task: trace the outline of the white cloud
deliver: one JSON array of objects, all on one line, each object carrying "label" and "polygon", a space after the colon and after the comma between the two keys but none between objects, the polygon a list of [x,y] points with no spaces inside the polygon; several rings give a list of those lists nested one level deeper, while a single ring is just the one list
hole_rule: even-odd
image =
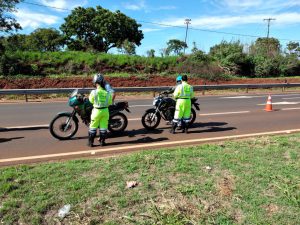
[{"label": "white cloud", "polygon": [[125,3],[124,5],[125,9],[132,10],[136,10],[134,11],[139,10],[146,9],[146,5],[144,0],[141,0],[141,1],[134,3]]},{"label": "white cloud", "polygon": [[40,13],[36,13],[26,10],[20,10],[14,13],[14,14],[17,20],[23,28],[28,28],[35,29],[41,27],[42,25],[46,25],[48,26],[56,24],[60,19],[59,17],[51,15],[48,15]]},{"label": "white cloud", "polygon": [[[258,24],[262,24],[264,18],[276,18],[276,21],[272,21],[274,25],[287,25],[300,24],[300,13],[284,13],[280,14],[258,14],[254,15],[232,16],[212,16],[208,17],[192,18],[191,25],[189,26],[196,28],[214,29],[218,29],[237,26],[237,25]],[[175,26],[184,26],[184,22],[185,18],[177,18],[172,20],[167,20],[159,23]]]},{"label": "white cloud", "polygon": [[128,3],[128,2],[123,4],[125,9],[137,11],[139,10],[143,10],[147,12],[161,10],[173,10],[177,8],[177,7],[169,5],[156,7],[152,7],[147,5],[145,1],[146,0],[139,0],[141,1],[136,1],[136,3]]},{"label": "white cloud", "polygon": [[69,0],[40,0],[40,3],[47,6],[51,7],[56,10],[61,11],[61,9],[72,9],[79,6],[83,6],[87,4],[87,0],[82,1],[76,0],[71,1]]},{"label": "white cloud", "polygon": [[158,10],[174,10],[178,8],[176,6],[172,6],[168,5],[170,6],[161,6],[155,9]]},{"label": "white cloud", "polygon": [[213,0],[215,4],[216,4],[223,8],[227,8],[229,10],[237,12],[245,11],[254,10],[254,12],[269,12],[270,14],[270,11],[275,12],[289,8],[294,7],[300,6],[300,1],[298,0]]},{"label": "white cloud", "polygon": [[155,32],[155,31],[159,31],[162,29],[154,28],[142,28],[142,30],[144,33]]}]

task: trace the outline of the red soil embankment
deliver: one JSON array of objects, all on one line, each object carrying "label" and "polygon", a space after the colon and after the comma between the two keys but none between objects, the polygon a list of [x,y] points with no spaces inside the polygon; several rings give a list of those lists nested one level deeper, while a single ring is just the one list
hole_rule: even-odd
[{"label": "red soil embankment", "polygon": [[[84,88],[93,87],[91,78],[18,78],[14,79],[0,79],[0,89],[23,89],[56,88]],[[114,87],[138,87],[161,86],[171,86],[175,85],[175,76],[174,78],[158,76],[150,76],[146,78],[139,78],[134,76],[129,78],[113,77],[106,77],[106,80]],[[202,79],[191,78],[188,82],[193,85],[214,84],[253,84],[276,83],[300,83],[300,78],[272,78],[264,79],[260,78],[246,79],[236,79],[228,81],[224,81],[214,82],[206,81]]]}]

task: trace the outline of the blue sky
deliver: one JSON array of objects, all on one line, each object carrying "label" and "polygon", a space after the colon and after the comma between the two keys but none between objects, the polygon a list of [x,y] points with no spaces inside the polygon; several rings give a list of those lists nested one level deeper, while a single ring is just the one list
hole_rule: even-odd
[{"label": "blue sky", "polygon": [[[188,46],[187,53],[189,52],[195,41],[198,48],[206,52],[214,45],[219,43],[223,40],[230,41],[234,41],[239,40],[247,46],[256,40],[256,36],[266,37],[267,33],[267,22],[263,20],[266,18],[274,18],[277,20],[271,21],[270,32],[270,36],[280,39],[283,49],[288,41],[300,41],[300,0],[193,0],[188,1],[176,0],[88,0],[25,0],[25,3],[21,3],[17,5],[17,12],[13,13],[24,29],[18,33],[29,33],[38,28],[46,28],[53,27],[58,29],[70,11],[61,9],[72,9],[78,6],[87,7],[94,7],[99,5],[112,11],[119,10],[128,16],[134,19],[141,24],[144,35],[141,46],[137,47],[136,52],[140,55],[146,55],[147,50],[155,49],[155,55],[160,55],[161,49],[166,48],[166,42],[171,39],[179,39],[184,41],[186,31],[184,21],[187,18],[191,19],[190,29],[188,30],[187,41]],[[38,6],[27,3],[32,3],[44,5],[49,7]],[[164,26],[160,24],[165,24],[170,26]]]}]

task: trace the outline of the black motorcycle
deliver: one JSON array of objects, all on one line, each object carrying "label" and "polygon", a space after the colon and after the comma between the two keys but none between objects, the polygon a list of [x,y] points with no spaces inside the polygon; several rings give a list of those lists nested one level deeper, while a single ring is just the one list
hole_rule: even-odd
[{"label": "black motorcycle", "polygon": [[[84,95],[78,92],[78,88],[72,92],[67,103],[73,108],[73,112],[61,112],[56,115],[50,123],[49,127],[51,135],[56,138],[60,140],[65,140],[69,139],[75,135],[78,130],[79,121],[76,114],[81,118],[83,123],[89,127],[93,105]],[[114,104],[109,106],[109,115],[108,130],[113,133],[120,132],[124,131],[128,124],[128,120],[125,114],[124,115],[121,111],[125,110],[130,113],[129,109],[128,102],[124,101],[122,102],[118,102]]]},{"label": "black motorcycle", "polygon": [[[172,121],[174,117],[176,102],[173,98],[168,97],[168,92],[163,92],[159,94],[159,96],[154,98],[153,103],[155,107],[147,110],[146,111],[142,117],[141,121],[143,126],[147,129],[150,130],[157,128],[160,122],[161,118],[163,118],[163,119],[171,124]],[[197,98],[192,98],[191,101],[192,105],[194,108],[192,106],[191,112],[191,117],[190,124],[193,124],[196,118],[196,114],[195,108],[197,109],[196,110],[200,110],[199,103],[197,103]]]}]

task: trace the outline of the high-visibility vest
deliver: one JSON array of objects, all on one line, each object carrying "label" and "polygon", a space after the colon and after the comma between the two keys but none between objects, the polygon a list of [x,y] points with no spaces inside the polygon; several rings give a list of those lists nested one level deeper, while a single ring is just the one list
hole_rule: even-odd
[{"label": "high-visibility vest", "polygon": [[193,96],[193,87],[187,83],[183,81],[182,84],[178,85],[175,90],[174,95],[175,98],[180,99],[191,99]]},{"label": "high-visibility vest", "polygon": [[94,90],[92,91],[89,98],[90,102],[93,103],[94,108],[104,108],[108,107],[111,103],[111,94],[106,91],[102,88],[101,87]]}]

